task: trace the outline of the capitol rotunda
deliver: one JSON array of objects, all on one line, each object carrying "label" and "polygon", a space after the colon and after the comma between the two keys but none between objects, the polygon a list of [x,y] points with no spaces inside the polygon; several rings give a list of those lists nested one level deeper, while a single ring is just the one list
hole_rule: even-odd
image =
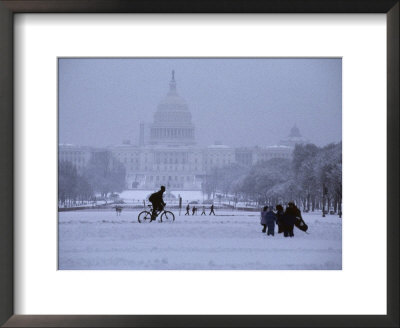
[{"label": "capitol rotunda", "polygon": [[185,100],[177,94],[174,70],[172,73],[172,78],[169,85],[169,91],[166,97],[160,102],[154,115],[153,123],[150,128],[150,139],[149,143],[152,145],[195,145],[195,128],[192,122],[192,117]]}]

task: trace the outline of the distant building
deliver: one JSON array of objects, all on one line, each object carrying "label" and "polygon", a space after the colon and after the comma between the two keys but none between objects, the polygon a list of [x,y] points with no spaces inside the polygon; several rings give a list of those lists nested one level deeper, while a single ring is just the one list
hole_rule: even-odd
[{"label": "distant building", "polygon": [[289,146],[281,145],[275,145],[273,146],[268,146],[265,148],[261,148],[257,151],[255,155],[256,157],[256,162],[262,161],[266,161],[275,158],[280,158],[291,159],[292,157],[293,147]]},{"label": "distant building", "polygon": [[69,144],[60,144],[58,150],[58,162],[65,161],[69,161],[77,168],[78,172],[81,172],[83,168],[87,165],[92,155],[93,149],[94,148],[81,146],[76,146]]},{"label": "distant building", "polygon": [[236,148],[235,151],[235,159],[236,163],[246,166],[250,166],[250,165],[254,164],[255,160],[254,154],[256,153],[256,149],[255,147],[251,148],[247,148],[244,147],[240,148]]},{"label": "distant building", "polygon": [[[187,102],[177,93],[177,87],[173,70],[167,95],[161,100],[154,114],[152,124],[139,122],[139,145],[133,145],[127,140],[121,144],[108,149],[126,167],[126,189],[155,189],[164,184],[169,190],[200,190],[206,174],[216,167],[222,167],[234,163],[248,167],[260,161],[264,161],[273,158],[291,158],[294,145],[303,140],[297,127],[293,127],[288,138],[281,141],[279,145],[263,147],[248,147],[234,148],[217,142],[207,147],[200,147],[196,145],[195,128]],[[102,151],[98,149],[66,145],[59,145],[59,160],[69,160],[80,168],[84,167],[88,162],[92,153]]]},{"label": "distant building", "polygon": [[285,146],[293,147],[294,148],[296,144],[304,144],[309,142],[301,135],[299,130],[295,123],[295,125],[291,128],[290,133],[286,139],[281,140],[279,144]]}]

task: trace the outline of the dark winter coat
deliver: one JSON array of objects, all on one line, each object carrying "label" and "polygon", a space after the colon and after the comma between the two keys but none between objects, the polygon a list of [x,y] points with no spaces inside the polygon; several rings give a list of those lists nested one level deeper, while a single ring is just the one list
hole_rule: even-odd
[{"label": "dark winter coat", "polygon": [[283,229],[284,225],[284,212],[282,211],[278,211],[276,214],[277,220],[276,222],[278,226],[278,233],[282,233],[284,228]]},{"label": "dark winter coat", "polygon": [[275,226],[276,219],[277,219],[274,212],[272,211],[268,211],[266,214],[266,224],[269,226]]},{"label": "dark winter coat", "polygon": [[165,204],[163,200],[163,195],[164,191],[162,190],[160,190],[152,194],[149,198],[150,202],[154,203],[152,204],[155,205],[161,205],[165,206]]},{"label": "dark winter coat", "polygon": [[296,208],[292,207],[288,207],[285,212],[284,216],[283,216],[282,220],[284,224],[284,228],[293,229],[294,224],[295,224],[297,213]]}]

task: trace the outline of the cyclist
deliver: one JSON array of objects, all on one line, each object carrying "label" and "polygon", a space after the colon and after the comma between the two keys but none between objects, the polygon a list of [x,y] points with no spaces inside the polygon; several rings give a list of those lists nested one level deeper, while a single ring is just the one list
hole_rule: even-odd
[{"label": "cyclist", "polygon": [[151,221],[155,220],[157,215],[157,211],[162,211],[166,204],[163,200],[163,194],[165,191],[165,186],[161,186],[159,191],[156,192],[150,195],[149,200],[152,204],[153,209],[152,212]]}]

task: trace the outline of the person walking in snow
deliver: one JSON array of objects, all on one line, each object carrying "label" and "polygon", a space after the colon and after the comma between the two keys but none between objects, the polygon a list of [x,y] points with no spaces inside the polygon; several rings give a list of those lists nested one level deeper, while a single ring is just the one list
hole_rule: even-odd
[{"label": "person walking in snow", "polygon": [[117,216],[120,216],[122,211],[122,206],[117,206],[115,207]]},{"label": "person walking in snow", "polygon": [[210,208],[210,212],[209,215],[213,214],[215,217],[214,207],[213,203]]},{"label": "person walking in snow", "polygon": [[193,205],[192,211],[192,215],[195,215],[196,211],[196,207],[194,206]]},{"label": "person walking in snow", "polygon": [[284,224],[284,237],[294,237],[294,235],[293,231],[297,213],[296,208],[294,202],[289,202],[285,212],[283,220]]},{"label": "person walking in snow", "polygon": [[191,215],[189,213],[190,207],[188,203],[186,207],[186,211],[185,215]]},{"label": "person walking in snow", "polygon": [[275,224],[275,223],[277,219],[272,207],[269,207],[267,211],[265,216],[266,218],[266,224],[268,229],[267,231],[267,235],[271,235],[274,236]]},{"label": "person walking in snow", "polygon": [[278,204],[277,206],[276,204],[276,212],[277,210],[276,217],[277,218],[276,222],[278,226],[278,233],[282,233],[283,231],[283,224],[284,226],[283,220],[284,214],[284,210],[282,206],[283,205]]},{"label": "person walking in snow", "polygon": [[201,215],[206,215],[205,211],[205,207],[203,204],[202,211]]},{"label": "person walking in snow", "polygon": [[264,206],[264,207],[261,212],[261,218],[260,222],[263,227],[262,232],[262,233],[266,233],[267,225],[267,220],[266,216],[268,208],[268,206]]}]

